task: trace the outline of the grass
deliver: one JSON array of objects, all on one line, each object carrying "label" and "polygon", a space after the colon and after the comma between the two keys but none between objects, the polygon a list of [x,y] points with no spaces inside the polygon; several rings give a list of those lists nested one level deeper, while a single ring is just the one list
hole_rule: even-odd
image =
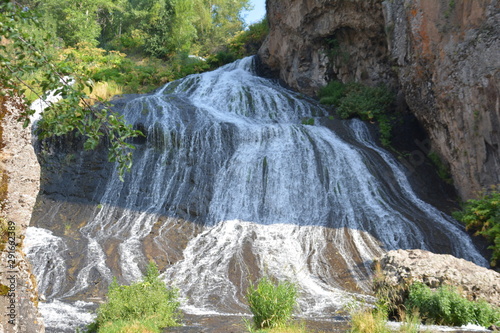
[{"label": "grass", "polygon": [[248,322],[247,325],[248,332],[253,333],[311,333],[311,331],[306,328],[305,324],[301,323],[295,324],[287,324],[286,326],[282,327],[273,328],[261,329],[255,329],[251,324],[250,326]]},{"label": "grass", "polygon": [[109,333],[114,332],[160,332],[161,328],[179,325],[181,315],[179,308],[178,294],[177,290],[167,287],[164,282],[159,279],[159,273],[155,263],[150,263],[145,276],[142,281],[134,283],[129,286],[118,284],[115,279],[109,288],[107,302],[101,305],[97,311],[97,318],[89,327],[89,332]]},{"label": "grass", "polygon": [[119,321],[109,322],[103,325],[99,330],[100,333],[160,333],[161,331],[157,326],[156,321],[152,320],[137,320],[129,321],[117,320]]},{"label": "grass", "polygon": [[371,309],[362,308],[358,308],[350,311],[351,319],[351,328],[349,332],[354,333],[389,333],[390,331],[387,326],[386,321],[386,315],[383,311],[379,311]]},{"label": "grass", "polygon": [[[395,331],[387,326],[387,314],[383,309],[375,308],[371,308],[364,306],[357,306],[350,309],[351,320],[351,327],[349,332],[354,333],[391,333]],[[403,310],[400,314],[399,320],[400,324],[397,332],[402,333],[419,333],[421,320],[417,312],[410,314],[405,313]]]},{"label": "grass", "polygon": [[123,86],[120,85],[113,81],[100,81],[102,82],[97,82],[94,86],[92,91],[89,95],[90,98],[94,100],[110,100],[114,96],[123,94]]},{"label": "grass", "polygon": [[246,296],[251,311],[253,315],[253,323],[255,329],[267,329],[286,328],[289,324],[294,309],[297,303],[297,289],[294,284],[287,281],[281,282],[275,282],[268,277],[264,277],[256,284],[251,283],[248,289]]}]

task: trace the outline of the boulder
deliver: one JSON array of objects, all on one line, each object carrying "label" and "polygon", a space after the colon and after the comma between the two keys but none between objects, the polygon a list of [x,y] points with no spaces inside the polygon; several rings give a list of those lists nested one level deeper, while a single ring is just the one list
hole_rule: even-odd
[{"label": "boulder", "polygon": [[466,297],[471,300],[484,300],[493,305],[500,306],[500,273],[477,265],[471,262],[450,255],[436,254],[423,250],[392,250],[374,261],[375,266],[378,272],[375,285],[376,290],[386,287],[398,287],[401,293],[405,292],[405,286],[409,286],[413,282],[421,282],[427,285],[433,289],[443,285],[449,285],[457,287],[460,292]]}]

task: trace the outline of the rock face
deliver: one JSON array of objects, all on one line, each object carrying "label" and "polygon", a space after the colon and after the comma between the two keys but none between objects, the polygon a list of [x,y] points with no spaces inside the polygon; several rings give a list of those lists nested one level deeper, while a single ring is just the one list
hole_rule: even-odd
[{"label": "rock face", "polygon": [[490,0],[422,1],[384,1],[384,7],[391,59],[398,71],[398,77],[409,107],[427,130],[434,147],[449,164],[455,183],[463,198],[471,198],[475,192],[486,186],[500,183],[500,2]]},{"label": "rock face", "polygon": [[390,251],[380,258],[376,260],[380,265],[383,278],[380,285],[393,286],[397,286],[408,285],[408,283],[418,281],[424,283],[432,288],[436,288],[442,285],[450,285],[455,286],[462,290],[465,296],[472,300],[485,300],[489,303],[500,307],[500,273],[478,266],[471,262],[448,255],[441,255],[422,250],[397,250]]},{"label": "rock face", "polygon": [[314,94],[331,79],[338,78],[344,81],[356,80],[370,83],[385,82],[393,78],[390,66],[387,61],[388,51],[384,30],[384,17],[380,1],[353,0],[349,1],[314,0],[268,0],[267,5],[267,13],[270,26],[270,33],[259,53],[264,63],[273,69],[279,72],[280,78],[293,88],[308,94]]},{"label": "rock face", "polygon": [[37,308],[38,298],[36,281],[31,271],[31,267],[22,250],[22,241],[26,227],[29,225],[31,215],[39,188],[40,169],[31,142],[31,133],[29,128],[23,129],[21,124],[16,120],[20,106],[15,100],[2,98],[0,102],[0,113],[3,117],[0,123],[2,130],[2,144],[0,152],[0,169],[2,177],[1,188],[2,196],[2,217],[9,221],[12,228],[8,244],[0,253],[0,283],[2,289],[8,286],[7,295],[0,298],[1,319],[0,324],[0,332],[45,332],[42,318]]},{"label": "rock face", "polygon": [[464,199],[472,198],[477,190],[500,183],[500,0],[352,0],[348,1],[308,0],[268,0],[267,5],[270,33],[259,53],[264,64],[278,72],[281,79],[294,89],[313,95],[330,80],[337,79],[345,82],[354,80],[368,84],[383,82],[398,90],[400,106],[406,103],[425,129],[431,139],[432,147],[450,167],[455,185]]}]

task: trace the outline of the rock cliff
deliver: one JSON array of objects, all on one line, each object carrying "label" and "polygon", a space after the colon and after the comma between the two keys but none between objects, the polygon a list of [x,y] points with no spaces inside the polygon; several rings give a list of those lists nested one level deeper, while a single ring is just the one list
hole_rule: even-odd
[{"label": "rock cliff", "polygon": [[264,64],[279,73],[280,78],[291,87],[312,96],[331,79],[338,79],[345,82],[354,80],[368,84],[385,83],[398,91],[400,105],[406,104],[426,130],[433,148],[450,167],[455,185],[464,200],[473,197],[477,191],[500,182],[500,1],[494,0],[268,0],[267,5],[270,33],[259,53]]},{"label": "rock cliff", "polygon": [[5,222],[9,221],[8,238],[2,238],[8,242],[0,251],[0,287],[2,294],[0,298],[0,332],[26,332],[41,333],[45,332],[43,320],[37,308],[38,298],[37,286],[35,278],[31,272],[31,267],[22,250],[22,243],[26,227],[29,225],[31,215],[39,188],[40,168],[31,143],[31,133],[29,128],[23,129],[21,123],[16,120],[21,106],[15,99],[5,98],[0,98],[0,126],[1,130],[0,161],[0,168],[1,180],[0,184],[1,214]]}]

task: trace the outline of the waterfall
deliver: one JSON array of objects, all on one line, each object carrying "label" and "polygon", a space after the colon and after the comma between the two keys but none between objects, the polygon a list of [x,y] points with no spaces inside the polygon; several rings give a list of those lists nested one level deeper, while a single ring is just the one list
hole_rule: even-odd
[{"label": "waterfall", "polygon": [[[54,300],[88,299],[104,291],[114,275],[127,284],[139,279],[148,260],[153,259],[159,264],[164,281],[180,289],[184,311],[193,313],[220,314],[247,313],[244,294],[249,282],[265,274],[295,282],[300,290],[300,315],[327,316],[353,299],[368,297],[370,286],[370,266],[374,258],[389,250],[418,248],[439,252],[447,252],[482,265],[487,265],[462,227],[450,217],[418,198],[407,179],[404,168],[387,152],[376,145],[367,127],[359,120],[337,121],[338,132],[320,125],[327,113],[313,101],[255,73],[253,57],[249,57],[207,73],[195,75],[170,83],[150,94],[126,98],[115,102],[115,109],[123,114],[126,120],[146,133],[146,139],[137,143],[132,170],[121,183],[115,169],[107,173],[99,168],[89,169],[88,155],[78,152],[74,154],[75,183],[85,183],[86,177],[102,177],[95,187],[85,188],[84,195],[67,195],[64,201],[49,191],[40,192],[51,209],[36,216],[27,235],[27,252],[34,266],[41,293]],[[57,191],[73,191],[74,186],[64,181]],[[63,220],[72,225],[65,232],[58,226]],[[76,207],[79,211],[72,217],[67,211]],[[315,125],[301,124],[308,119],[315,119]]]}]

